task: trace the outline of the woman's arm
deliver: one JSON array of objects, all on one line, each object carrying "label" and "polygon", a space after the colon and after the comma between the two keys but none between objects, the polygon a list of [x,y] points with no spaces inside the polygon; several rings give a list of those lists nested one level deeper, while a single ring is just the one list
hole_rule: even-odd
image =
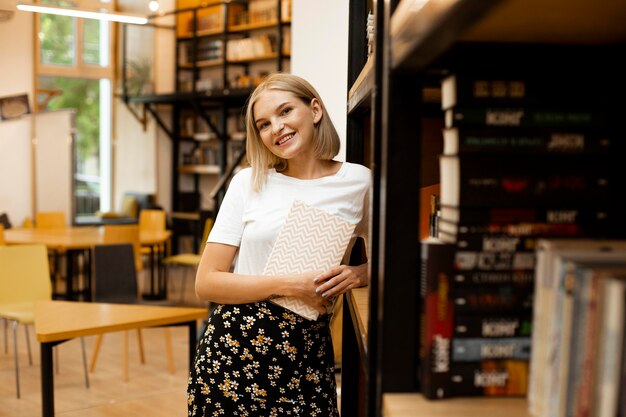
[{"label": "woman's arm", "polygon": [[328,270],[314,278],[314,283],[318,285],[316,292],[324,298],[330,299],[342,294],[354,288],[365,286],[369,284],[368,269],[368,264],[364,263],[357,266],[339,265]]},{"label": "woman's arm", "polygon": [[307,273],[278,276],[256,276],[230,273],[231,266],[237,252],[238,248],[230,245],[208,242],[205,247],[196,275],[195,291],[198,297],[203,300],[224,304],[237,304],[254,302],[282,296],[294,296],[302,299],[322,313],[326,311],[328,301],[315,292],[317,285],[312,281],[319,271],[312,271]]}]

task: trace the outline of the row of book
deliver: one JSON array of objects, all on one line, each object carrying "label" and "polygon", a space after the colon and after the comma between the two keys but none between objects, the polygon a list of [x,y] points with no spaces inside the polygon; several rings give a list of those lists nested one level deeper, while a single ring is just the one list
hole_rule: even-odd
[{"label": "row of book", "polygon": [[[442,82],[442,108],[445,114],[443,153],[440,157],[440,194],[431,229],[433,237],[422,242],[422,274],[423,316],[421,376],[422,391],[427,398],[473,395],[494,396],[527,395],[531,380],[541,374],[532,372],[538,322],[536,293],[538,281],[537,247],[539,240],[559,238],[574,240],[625,236],[623,180],[614,172],[619,151],[624,149],[624,127],[612,122],[614,100],[608,92],[588,83],[581,83],[577,74],[526,73],[522,79],[514,74],[474,73],[469,71],[445,77]],[[537,417],[579,417],[574,414],[550,414]],[[553,380],[552,386],[562,386],[563,380]]]},{"label": "row of book", "polygon": [[626,310],[626,240],[582,240],[542,240],[538,241],[533,340],[528,399],[530,412],[537,417],[559,416],[568,417],[590,416],[601,417],[626,416],[626,353],[625,344]]}]

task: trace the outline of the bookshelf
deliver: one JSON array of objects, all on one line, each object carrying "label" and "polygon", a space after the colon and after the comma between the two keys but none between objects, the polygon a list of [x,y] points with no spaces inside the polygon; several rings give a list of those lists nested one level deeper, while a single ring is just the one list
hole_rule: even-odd
[{"label": "bookshelf", "polygon": [[[171,140],[172,169],[171,174],[171,207],[178,217],[189,217],[190,211],[195,212],[194,218],[201,220],[203,216],[216,214],[230,177],[245,159],[245,135],[244,108],[246,99],[265,75],[275,71],[289,71],[291,51],[291,0],[177,0],[175,10],[164,15],[172,15],[175,25],[171,28],[174,38],[175,52],[172,64],[174,69],[174,91],[168,94],[124,96],[126,102],[143,108],[143,124],[147,115],[152,117]],[[184,202],[186,193],[200,196],[194,208]],[[177,236],[175,232],[173,246],[177,250]]]},{"label": "bookshelf", "polygon": [[[417,374],[419,341],[419,301],[417,285],[420,263],[418,238],[422,231],[419,223],[420,189],[433,183],[425,182],[423,169],[435,155],[423,142],[430,140],[424,128],[424,120],[432,115],[433,110],[422,94],[441,80],[450,66],[493,57],[504,47],[525,45],[525,56],[516,58],[528,66],[549,65],[543,59],[550,56],[549,48],[565,48],[598,65],[610,64],[612,58],[605,46],[626,45],[626,4],[619,0],[609,0],[601,4],[580,0],[492,0],[449,0],[371,2],[352,0],[350,4],[351,23],[349,67],[348,118],[348,158],[367,164],[373,172],[371,211],[373,217],[369,248],[371,263],[371,284],[368,291],[367,345],[363,350],[345,341],[351,339],[359,342],[361,327],[356,313],[343,318],[354,321],[344,329],[344,348],[358,355],[357,363],[344,370],[343,380],[357,381],[359,386],[347,399],[342,392],[342,416],[358,415],[394,417],[423,416],[501,415],[528,416],[525,399],[464,398],[436,401],[425,400],[419,393]],[[366,10],[374,10],[376,26],[375,55],[368,60],[364,53]],[[480,55],[459,56],[454,53],[458,48],[469,44],[479,45]],[[358,401],[366,406],[359,409]]]}]

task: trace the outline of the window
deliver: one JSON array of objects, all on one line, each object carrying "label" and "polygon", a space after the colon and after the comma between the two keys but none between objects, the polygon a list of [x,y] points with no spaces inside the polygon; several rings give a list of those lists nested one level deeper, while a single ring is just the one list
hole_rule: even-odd
[{"label": "window", "polygon": [[[75,160],[74,185],[74,206],[77,217],[74,221],[80,222],[81,218],[92,216],[99,210],[105,211],[110,210],[111,182],[111,160],[110,156],[112,100],[112,84],[114,80],[114,69],[112,63],[112,23],[96,20],[45,14],[37,16],[36,79],[37,103],[39,111],[73,108],[76,112],[76,132],[74,146]],[[40,3],[68,7],[112,10],[111,3],[89,0],[79,0],[70,4],[66,1],[42,1]]]}]

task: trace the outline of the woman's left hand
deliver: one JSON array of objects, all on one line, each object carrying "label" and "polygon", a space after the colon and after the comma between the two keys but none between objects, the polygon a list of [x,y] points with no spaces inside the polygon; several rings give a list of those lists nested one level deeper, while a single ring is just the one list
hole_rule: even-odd
[{"label": "woman's left hand", "polygon": [[368,283],[368,263],[357,266],[339,265],[324,272],[315,277],[314,283],[318,284],[316,292],[326,299],[331,299],[351,289],[367,285]]}]

